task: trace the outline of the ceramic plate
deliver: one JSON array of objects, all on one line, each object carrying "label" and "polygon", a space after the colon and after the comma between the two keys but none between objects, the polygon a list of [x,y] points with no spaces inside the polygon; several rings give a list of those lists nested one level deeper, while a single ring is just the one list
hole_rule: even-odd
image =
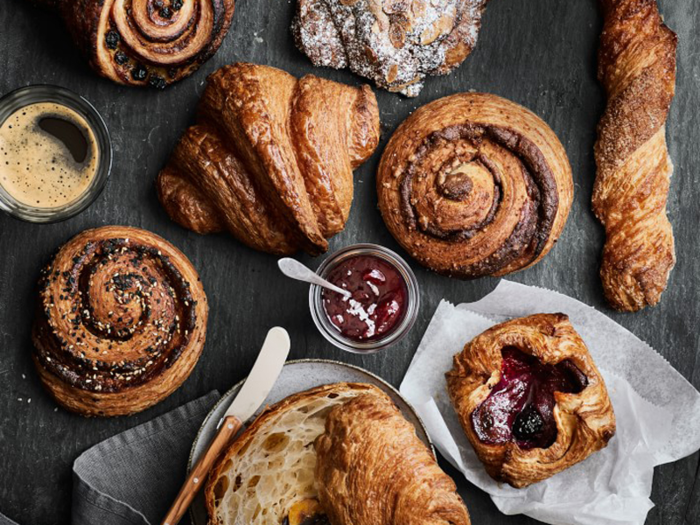
[{"label": "ceramic plate", "polygon": [[[426,430],[422,422],[411,406],[404,400],[396,389],[377,376],[358,367],[335,361],[310,359],[304,360],[290,361],[285,365],[278,380],[262,406],[271,405],[293,394],[326,384],[342,382],[372,383],[387,393],[401,410],[405,418],[415,426],[418,437],[435,452]],[[192,448],[188,465],[188,471],[203,452],[214,435],[217,424],[242,385],[242,380],[226,393],[210,411],[196,437]],[[191,508],[191,517],[194,525],[207,525],[207,515],[201,490]]]}]

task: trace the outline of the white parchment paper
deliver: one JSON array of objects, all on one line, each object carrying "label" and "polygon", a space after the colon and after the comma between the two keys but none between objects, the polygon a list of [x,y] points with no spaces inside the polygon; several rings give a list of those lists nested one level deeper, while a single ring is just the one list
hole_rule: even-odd
[{"label": "white parchment paper", "polygon": [[[506,514],[525,514],[545,522],[560,525],[642,525],[653,504],[650,498],[654,466],[680,459],[700,449],[700,393],[651,347],[598,311],[574,299],[552,291],[502,280],[493,292],[479,301],[455,306],[443,300],[438,307],[399,389],[422,417],[437,448],[443,456],[462,472],[469,481],[490,494],[497,507]],[[468,341],[493,325],[514,317],[553,312],[565,312],[586,343],[605,380],[617,418],[617,432],[606,448],[571,468],[525,489],[517,489],[496,482],[488,476],[463,432],[447,395],[444,375],[452,366],[452,358]]]}]

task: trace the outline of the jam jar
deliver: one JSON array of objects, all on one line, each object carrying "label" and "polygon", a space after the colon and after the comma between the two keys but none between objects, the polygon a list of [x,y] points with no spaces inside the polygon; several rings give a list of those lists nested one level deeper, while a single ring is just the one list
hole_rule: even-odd
[{"label": "jam jar", "polygon": [[372,244],[357,244],[342,249],[329,256],[316,271],[319,275],[338,287],[348,291],[345,295],[314,285],[310,288],[310,308],[315,324],[326,339],[339,348],[356,353],[372,353],[396,343],[408,333],[416,320],[420,302],[417,281],[411,269],[403,259],[392,251],[381,246]]}]

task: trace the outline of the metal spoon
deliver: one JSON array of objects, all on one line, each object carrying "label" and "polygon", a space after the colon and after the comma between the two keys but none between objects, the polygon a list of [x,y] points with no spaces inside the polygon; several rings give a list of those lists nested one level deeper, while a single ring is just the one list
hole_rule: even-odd
[{"label": "metal spoon", "polygon": [[351,293],[348,291],[336,286],[322,278],[310,269],[298,261],[292,258],[283,258],[278,261],[278,265],[283,274],[290,278],[320,286],[338,293],[347,298],[351,297]]}]

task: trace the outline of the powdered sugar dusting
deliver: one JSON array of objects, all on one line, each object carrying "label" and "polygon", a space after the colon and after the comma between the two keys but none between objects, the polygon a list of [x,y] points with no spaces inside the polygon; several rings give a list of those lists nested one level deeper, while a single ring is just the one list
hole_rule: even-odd
[{"label": "powdered sugar dusting", "polygon": [[358,74],[373,80],[379,86],[411,97],[420,93],[426,75],[446,74],[459,65],[475,46],[486,0],[299,0],[297,12],[293,26],[297,45],[317,66],[348,67]]}]

